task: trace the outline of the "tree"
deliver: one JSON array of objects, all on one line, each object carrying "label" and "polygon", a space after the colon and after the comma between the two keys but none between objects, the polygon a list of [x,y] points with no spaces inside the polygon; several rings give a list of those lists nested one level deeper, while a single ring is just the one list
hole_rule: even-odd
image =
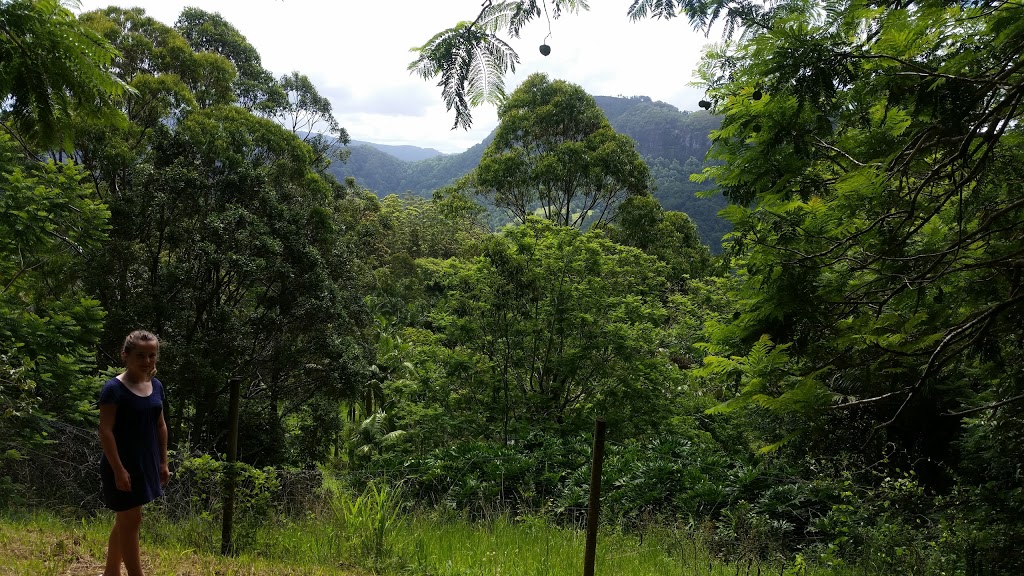
[{"label": "tree", "polygon": [[[837,450],[867,459],[893,446],[892,468],[912,468],[923,485],[940,493],[956,482],[961,494],[945,513],[955,518],[971,517],[978,533],[1020,535],[1020,521],[997,511],[1019,507],[1018,480],[995,454],[1019,456],[1024,382],[1020,375],[1024,296],[1021,289],[1024,217],[1021,110],[1024,93],[1024,6],[1003,2],[961,4],[924,1],[907,8],[897,4],[868,7],[847,1],[820,12],[777,10],[747,23],[750,32],[709,52],[701,68],[714,109],[724,116],[709,156],[723,162],[705,170],[733,203],[725,213],[735,227],[730,246],[742,279],[731,296],[738,306],[734,319],[714,325],[704,374],[722,383],[733,382],[738,393],[722,409],[748,409],[775,415],[768,436],[791,442],[793,450],[814,454]],[[994,564],[1007,573],[1020,571],[1020,561],[999,536],[990,541]]]},{"label": "tree", "polygon": [[635,142],[626,136],[615,133],[593,98],[577,85],[558,80],[550,82],[544,74],[534,74],[529,77],[499,109],[499,125],[472,178],[473,184],[497,206],[507,210],[515,221],[523,223],[536,208],[545,218],[564,226],[599,225],[611,217],[617,204],[626,198],[646,194],[650,179],[647,166],[635,149]]},{"label": "tree", "polygon": [[[161,369],[173,384],[170,409],[172,431],[188,426],[193,446],[210,451],[222,449],[227,383],[231,377],[242,377],[246,385],[243,427],[251,431],[241,446],[243,456],[250,462],[282,463],[286,425],[315,401],[342,398],[356,391],[367,353],[359,335],[366,322],[360,295],[352,277],[353,247],[337,225],[335,187],[314,171],[314,152],[290,132],[270,120],[257,117],[239,107],[229,106],[190,111],[176,126],[155,131],[144,159],[130,170],[121,195],[110,205],[120,222],[96,267],[95,286],[111,310],[108,329],[112,339],[135,324],[151,327],[167,340]],[[326,456],[326,446],[319,453],[307,455],[310,461]]]},{"label": "tree", "polygon": [[272,117],[282,108],[286,106],[285,92],[270,72],[263,67],[259,53],[235,27],[228,22],[218,13],[210,13],[196,7],[187,7],[180,14],[174,26],[194,51],[215,53],[228,59],[234,66],[237,72],[234,78],[233,87],[238,103],[252,113],[266,117]]},{"label": "tree", "polygon": [[751,340],[766,334],[776,343],[788,342],[807,363],[802,370],[812,379],[849,410],[874,410],[880,424],[917,439],[922,421],[931,423],[930,438],[945,430],[947,447],[958,425],[957,412],[980,407],[976,399],[1006,400],[1015,395],[1016,385],[1006,381],[996,396],[976,370],[999,369],[980,360],[980,345],[1007,361],[1001,342],[1016,341],[1024,298],[1019,291],[1019,229],[1022,201],[1013,183],[1019,181],[1019,87],[1024,79],[1013,67],[1019,56],[1009,46],[1024,38],[1020,7],[1003,4],[978,9],[924,4],[930,9],[912,13],[898,7],[863,13],[853,5],[834,17],[789,16],[745,43],[710,54],[703,72],[725,118],[711,154],[726,163],[706,169],[735,204],[727,212],[737,229],[733,241],[750,273],[744,315],[733,328]]},{"label": "tree", "polygon": [[[109,312],[102,347],[111,351],[126,331],[144,325],[165,339],[161,369],[169,384],[167,412],[174,440],[188,425],[193,448],[222,451],[227,381],[233,377],[243,377],[247,391],[241,418],[246,440],[241,455],[250,462],[308,464],[326,457],[329,438],[310,424],[359,388],[370,347],[360,332],[368,323],[355,277],[355,246],[342,221],[346,190],[320,172],[323,158],[298,136],[267,116],[281,112],[243,98],[236,78],[263,79],[258,55],[235,29],[216,15],[186,9],[176,30],[150,18],[140,9],[111,8],[83,15],[82,20],[123,50],[113,66],[138,93],[122,102],[126,118],[119,124],[83,123],[76,146],[81,160],[95,176],[94,193],[107,201],[117,223],[100,253],[93,256],[89,284]],[[303,455],[295,446],[318,448]],[[271,80],[283,99],[285,89]],[[310,84],[305,92],[318,96]]]},{"label": "tree", "polygon": [[418,265],[428,289],[438,294],[427,324],[436,337],[425,347],[421,336],[410,335],[407,341],[420,339],[417,384],[440,395],[429,401],[447,404],[454,422],[461,417],[477,418],[483,409],[490,424],[485,433],[477,424],[477,433],[505,443],[547,430],[558,435],[588,429],[595,414],[605,415],[623,436],[653,426],[674,376],[657,350],[660,326],[665,317],[662,302],[667,286],[663,276],[664,266],[636,249],[615,245],[595,231],[585,233],[531,217],[525,226],[512,227],[487,240],[479,257],[445,260],[423,259]]},{"label": "tree", "polygon": [[663,211],[657,200],[649,195],[627,199],[620,208],[613,225],[608,227],[609,238],[614,242],[638,248],[666,263],[669,269],[666,278],[680,286],[690,278],[698,278],[711,273],[711,254],[707,246],[701,244],[697,229],[691,219],[684,213]]},{"label": "tree", "polygon": [[23,142],[23,147],[28,147],[25,140],[47,147],[67,148],[72,138],[66,126],[74,112],[102,115],[116,111],[110,106],[114,98],[128,91],[124,83],[111,73],[109,66],[117,51],[90,29],[81,25],[74,15],[57,0],[30,1],[26,0],[13,0],[0,3],[0,97],[0,117],[7,132]]},{"label": "tree", "polygon": [[308,77],[297,72],[293,72],[280,78],[280,85],[286,96],[286,102],[278,111],[276,117],[287,128],[312,147],[317,155],[318,170],[325,173],[330,163],[327,153],[336,146],[339,159],[344,160],[348,157],[347,150],[343,149],[350,141],[348,133],[334,118],[331,103],[326,97],[320,95]]},{"label": "tree", "polygon": [[105,236],[109,214],[102,204],[89,198],[83,172],[72,165],[28,160],[5,132],[0,132],[0,307],[0,449],[16,451],[34,441],[39,441],[46,417],[60,416],[62,420],[84,423],[96,392],[94,375],[94,348],[100,337],[104,311],[83,287],[83,254],[94,251]]}]

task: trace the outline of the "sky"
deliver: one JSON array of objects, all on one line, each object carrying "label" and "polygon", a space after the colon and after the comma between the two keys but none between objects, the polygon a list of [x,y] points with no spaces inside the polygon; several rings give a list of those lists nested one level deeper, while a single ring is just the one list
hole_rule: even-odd
[{"label": "sky", "polygon": [[[330,99],[335,116],[353,139],[391,145],[408,144],[455,154],[483,140],[498,123],[496,107],[488,105],[474,109],[471,130],[453,129],[454,113],[446,110],[439,86],[409,72],[406,66],[417,57],[409,48],[426,43],[433,35],[462,21],[476,19],[482,0],[196,0],[181,3],[173,0],[128,0],[114,5],[141,7],[158,20],[172,26],[184,6],[195,6],[224,16],[259,51],[264,66],[277,77],[296,71],[309,77],[320,93]],[[630,0],[589,0],[590,10],[550,20],[550,32],[544,16],[527,24],[519,38],[509,41],[522,60],[515,73],[504,78],[508,94],[534,71],[577,84],[593,95],[618,96],[643,95],[675,105],[682,110],[696,110],[704,91],[691,85],[704,46],[716,40],[692,30],[684,18],[630,22],[626,15]],[[111,1],[82,0],[79,12],[106,7]],[[552,51],[546,58],[537,49],[546,40]]]}]

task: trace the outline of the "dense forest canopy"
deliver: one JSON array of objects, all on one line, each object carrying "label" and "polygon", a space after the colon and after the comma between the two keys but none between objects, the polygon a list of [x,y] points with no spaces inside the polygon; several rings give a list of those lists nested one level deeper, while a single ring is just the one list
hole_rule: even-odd
[{"label": "dense forest canopy", "polygon": [[[710,112],[686,116],[711,128],[707,158],[640,160],[645,147],[612,129],[650,130],[647,121],[675,125],[678,115],[654,101],[598,103],[566,82],[537,76],[511,95],[492,80],[516,57],[501,40],[543,14],[537,1],[485,2],[480,18],[440,33],[420,48],[414,71],[441,79],[442,95],[465,125],[472,103],[498,96],[506,113],[469,185],[440,185],[427,197],[378,197],[354,180],[331,176],[338,159],[328,137],[348,141],[326,100],[300,71],[275,79],[240,32],[218,15],[190,7],[170,26],[136,10],[112,7],[76,16],[56,2],[11,0],[0,9],[0,507],[51,503],[55,509],[94,510],[95,478],[74,443],[54,438],[96,429],[95,393],[115,368],[120,338],[139,326],[159,333],[171,439],[183,476],[197,483],[226,447],[229,381],[242,382],[240,458],[254,478],[305,470],[327,487],[400,483],[411,505],[473,515],[496,511],[572,526],[588,495],[590,425],[600,416],[610,423],[604,499],[607,521],[626,531],[684,521],[724,558],[753,562],[805,561],[835,573],[1017,574],[1021,572],[1024,363],[1024,218],[1021,105],[1024,94],[1024,4],[1005,1],[895,4],[636,0],[630,17],[685,18],[698,29],[724,22],[724,39],[707,51],[700,70]],[[713,258],[690,218],[663,205],[641,183],[678,169],[722,193],[732,230]],[[566,180],[631,176],[583,193],[609,199],[606,216],[580,227]],[[519,190],[518,221],[494,231],[473,191],[497,196]],[[267,480],[249,504],[252,522],[266,521],[279,486]],[[587,133],[569,136],[555,120],[574,109]],[[672,136],[652,145],[688,154],[697,140]],[[554,16],[585,8],[585,2],[553,0]],[[78,457],[77,474],[56,467]],[[39,67],[54,54],[60,65]]]},{"label": "dense forest canopy", "polygon": [[[700,233],[702,241],[718,253],[721,249],[721,239],[730,229],[729,223],[717,214],[726,203],[721,195],[697,195],[714,189],[714,181],[694,182],[690,176],[701,172],[705,157],[711,145],[709,134],[719,126],[719,118],[705,111],[683,112],[668,104],[643,96],[625,97],[593,96],[615,132],[631,137],[649,169],[653,182],[651,192],[666,209],[682,212],[692,218]],[[494,137],[493,133],[480,143],[459,154],[444,155],[420,149],[404,153],[387,146],[353,141],[346,162],[332,162],[330,170],[340,181],[352,176],[359,185],[374,191],[379,197],[389,194],[411,194],[428,198],[438,188],[454,184],[477,166]],[[507,215],[496,213],[492,218],[492,225],[499,226],[509,222]],[[410,153],[416,156],[398,157]]]}]

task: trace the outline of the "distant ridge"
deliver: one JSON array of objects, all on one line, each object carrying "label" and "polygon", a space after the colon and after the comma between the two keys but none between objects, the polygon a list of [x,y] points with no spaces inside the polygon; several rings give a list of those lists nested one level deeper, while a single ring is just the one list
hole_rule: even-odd
[{"label": "distant ridge", "polygon": [[349,145],[350,147],[363,146],[371,147],[391,155],[401,160],[408,162],[415,162],[443,155],[443,153],[435,149],[429,148],[423,148],[411,145],[393,145],[381,144],[363,141],[352,140]]},{"label": "distant ridge", "polygon": [[[605,113],[614,129],[633,138],[637,143],[637,149],[649,166],[655,185],[654,195],[666,210],[685,212],[694,220],[703,241],[715,251],[721,251],[721,237],[730,230],[730,224],[716,215],[726,203],[721,195],[708,198],[697,197],[695,193],[714,189],[714,184],[710,182],[699,184],[689,181],[690,174],[702,171],[704,158],[711,145],[709,134],[720,126],[720,119],[704,111],[688,112],[645,96],[621,97],[596,96],[595,101]],[[434,190],[453,183],[478,165],[484,151],[493,139],[493,131],[484,141],[459,154],[444,154],[436,150],[409,146],[394,146],[355,141],[349,145],[350,157],[346,163],[333,163],[329,169],[340,181],[351,175],[360,184],[382,197],[391,194],[410,194],[429,197]]]}]

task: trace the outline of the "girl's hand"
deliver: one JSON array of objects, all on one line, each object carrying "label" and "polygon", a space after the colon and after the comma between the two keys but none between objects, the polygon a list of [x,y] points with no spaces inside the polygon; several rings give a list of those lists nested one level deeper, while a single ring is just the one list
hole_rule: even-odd
[{"label": "girl's hand", "polygon": [[161,486],[166,486],[169,480],[170,475],[168,465],[165,463],[160,465],[160,478]]},{"label": "girl's hand", "polygon": [[131,478],[127,470],[123,468],[114,472],[116,489],[126,492],[131,492]]}]

